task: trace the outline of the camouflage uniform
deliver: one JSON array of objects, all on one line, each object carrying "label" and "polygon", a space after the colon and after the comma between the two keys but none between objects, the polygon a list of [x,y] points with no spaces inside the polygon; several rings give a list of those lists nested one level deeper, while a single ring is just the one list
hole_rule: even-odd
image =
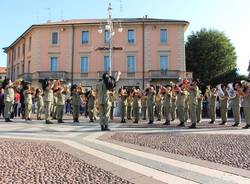
[{"label": "camouflage uniform", "polygon": [[99,106],[100,124],[102,128],[104,128],[102,127],[108,128],[109,119],[110,115],[111,101],[110,103],[109,91],[106,86],[104,82],[102,82],[102,81],[98,83],[96,88],[97,88],[98,97],[97,95]]},{"label": "camouflage uniform", "polygon": [[143,116],[143,120],[146,120],[147,114],[147,96],[143,95],[141,98],[142,112]]},{"label": "camouflage uniform", "polygon": [[47,87],[44,92],[44,101],[45,113],[45,117],[46,123],[51,123],[50,120],[51,108],[52,110],[53,96],[54,96],[53,91],[51,88]]},{"label": "camouflage uniform", "polygon": [[4,110],[4,117],[6,122],[12,121],[10,119],[10,117],[12,111],[14,100],[14,89],[12,87],[8,86],[6,86],[4,90],[4,105],[5,103]]}]

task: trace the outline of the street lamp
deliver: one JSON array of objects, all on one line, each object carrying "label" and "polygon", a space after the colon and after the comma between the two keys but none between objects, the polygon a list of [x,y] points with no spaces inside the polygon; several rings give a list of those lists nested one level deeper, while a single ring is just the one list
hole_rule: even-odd
[{"label": "street lamp", "polygon": [[[112,43],[113,39],[112,39],[115,34],[113,21],[112,20],[112,10],[111,3],[109,3],[108,12],[108,17],[106,25],[104,27],[104,32],[107,31],[108,31],[109,35],[108,44],[109,42],[109,65],[108,72],[109,70],[109,75],[112,75],[112,50],[113,48]],[[121,27],[121,23],[119,23],[118,32],[122,32],[123,30],[122,25]],[[103,33],[103,28],[101,25],[98,30],[98,33],[101,34]]]}]

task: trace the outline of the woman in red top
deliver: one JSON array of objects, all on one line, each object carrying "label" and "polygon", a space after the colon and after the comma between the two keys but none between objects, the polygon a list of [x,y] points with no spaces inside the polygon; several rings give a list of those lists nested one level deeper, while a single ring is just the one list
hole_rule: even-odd
[{"label": "woman in red top", "polygon": [[19,93],[16,89],[15,91],[14,106],[14,116],[17,117],[17,116],[20,117],[20,106],[21,106],[20,102],[20,98],[21,98]]}]

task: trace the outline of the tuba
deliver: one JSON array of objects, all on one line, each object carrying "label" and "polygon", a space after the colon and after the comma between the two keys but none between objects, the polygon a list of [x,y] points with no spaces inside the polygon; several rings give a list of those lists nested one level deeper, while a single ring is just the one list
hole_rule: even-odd
[{"label": "tuba", "polygon": [[84,94],[84,88],[81,84],[76,87],[76,91],[80,94]]},{"label": "tuba", "polygon": [[221,84],[220,84],[216,86],[217,92],[218,97],[219,95],[219,98],[223,98],[225,95],[221,87]]},{"label": "tuba", "polygon": [[23,79],[17,79],[17,81],[16,79],[12,85],[13,87],[18,88],[21,86],[22,80]]},{"label": "tuba", "polygon": [[133,96],[136,96],[141,97],[141,93],[140,89],[134,89],[133,94]]},{"label": "tuba", "polygon": [[249,82],[245,80],[241,80],[241,83],[243,87],[248,87],[250,84]]},{"label": "tuba", "polygon": [[233,87],[233,83],[229,83],[227,86],[226,90],[230,98],[234,98],[236,95],[236,93]]},{"label": "tuba", "polygon": [[62,87],[61,84],[60,80],[54,80],[52,84],[53,87],[53,91],[57,91],[58,89]]},{"label": "tuba", "polygon": [[64,85],[63,88],[63,92],[64,94],[68,94],[70,91],[69,87],[66,85]]}]

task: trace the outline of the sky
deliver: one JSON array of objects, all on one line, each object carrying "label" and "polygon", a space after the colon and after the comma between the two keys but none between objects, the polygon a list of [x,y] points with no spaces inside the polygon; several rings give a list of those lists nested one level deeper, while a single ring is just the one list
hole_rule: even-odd
[{"label": "sky", "polygon": [[[199,31],[201,28],[214,29],[224,32],[236,49],[237,59],[237,65],[240,74],[248,74],[247,70],[250,57],[250,0],[171,0],[86,0],[6,0],[4,1],[0,1],[0,48],[8,46],[27,29],[30,25],[40,23],[45,23],[48,19],[52,21],[57,21],[69,19],[107,18],[107,9],[109,2],[112,3],[113,13],[113,18],[137,18],[146,15],[150,18],[177,19],[189,21],[190,25],[185,34],[185,38],[193,32]],[[0,66],[6,66],[6,54],[1,51],[0,54]]]}]

